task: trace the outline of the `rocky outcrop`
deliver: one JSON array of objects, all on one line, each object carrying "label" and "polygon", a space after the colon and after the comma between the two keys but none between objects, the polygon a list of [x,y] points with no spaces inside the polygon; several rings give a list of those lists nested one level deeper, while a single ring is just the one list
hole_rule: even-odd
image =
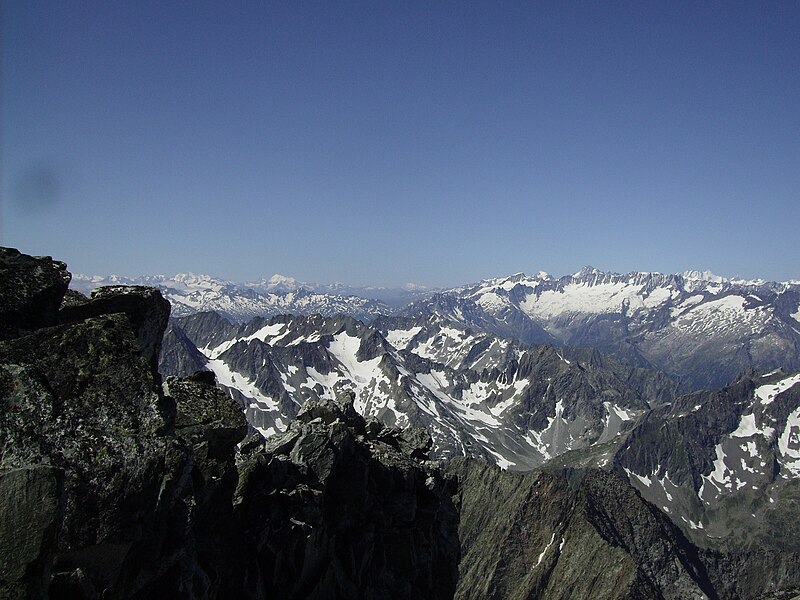
[{"label": "rocky outcrop", "polygon": [[3,524],[0,528],[0,596],[11,599],[39,598],[46,595],[60,518],[62,489],[61,472],[48,465],[0,469],[0,502]]},{"label": "rocky outcrop", "polygon": [[64,293],[69,276],[63,264],[6,251],[0,288],[5,310],[0,315],[0,489],[0,598],[350,598],[452,598],[457,574],[457,517],[446,480],[425,461],[431,440],[422,432],[387,429],[354,413],[351,397],[309,404],[285,436],[265,447],[258,436],[246,439],[238,456],[236,448],[249,428],[238,405],[216,387],[212,373],[162,380],[154,367],[169,309],[157,289],[120,287],[95,291],[90,298]]},{"label": "rocky outcrop", "polygon": [[[49,589],[53,598],[76,593],[83,597],[121,597],[135,593],[149,580],[159,580],[179,558],[180,551],[169,551],[170,546],[182,546],[183,532],[173,531],[183,506],[191,502],[192,488],[185,481],[193,459],[190,451],[175,435],[175,401],[161,393],[154,361],[169,308],[156,291],[118,289],[106,307],[113,312],[105,313],[93,300],[75,304],[70,311],[50,314],[38,324],[47,325],[0,342],[0,373],[2,396],[0,419],[0,472],[5,490],[17,497],[14,513],[4,510],[3,531],[16,540],[15,530],[26,531],[27,540],[42,539],[38,554],[3,553],[4,586],[8,589],[26,589],[28,594],[41,597]],[[50,298],[39,305],[59,308],[65,288],[51,285]],[[14,296],[15,279],[3,280],[5,296]],[[58,262],[47,268],[45,259],[38,259],[43,272],[60,271]],[[33,519],[39,516],[38,531],[31,532]]]},{"label": "rocky outcrop", "polygon": [[[450,498],[449,485],[436,468],[418,460],[422,445],[394,430],[388,430],[375,421],[366,422],[352,408],[352,397],[345,394],[336,401],[309,402],[284,434],[270,439],[266,453],[257,452],[243,457],[237,501],[254,561],[249,567],[244,582],[254,579],[272,582],[271,592],[278,598],[452,598],[456,583],[458,555],[457,514]],[[301,562],[286,560],[292,556],[304,556]]]},{"label": "rocky outcrop", "polygon": [[121,313],[127,316],[138,343],[139,351],[148,363],[154,376],[158,377],[158,362],[163,335],[169,318],[170,306],[157,289],[140,286],[115,286],[95,289],[87,301],[81,302],[73,297],[71,302],[63,303],[59,315],[59,320],[63,323],[70,323],[109,314]]},{"label": "rocky outcrop", "polygon": [[22,254],[18,250],[10,248],[0,248],[0,327],[0,340],[14,337],[25,332],[53,325],[58,322],[57,312],[71,278],[65,263],[53,260],[49,257],[34,257]]}]

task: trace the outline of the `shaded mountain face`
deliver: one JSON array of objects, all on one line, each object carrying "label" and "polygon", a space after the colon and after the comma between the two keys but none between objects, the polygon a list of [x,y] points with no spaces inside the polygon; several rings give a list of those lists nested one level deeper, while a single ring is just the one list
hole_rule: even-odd
[{"label": "shaded mountain face", "polygon": [[161,369],[168,374],[181,374],[202,362],[243,406],[250,423],[267,437],[283,430],[306,402],[335,396],[345,390],[353,391],[358,412],[394,427],[417,425],[427,428],[433,437],[433,455],[440,459],[461,455],[480,457],[512,469],[530,469],[563,452],[610,440],[630,429],[637,417],[653,407],[671,402],[679,391],[676,383],[658,372],[632,368],[593,351],[541,346],[527,349],[515,341],[472,331],[433,314],[415,319],[384,317],[367,326],[349,317],[285,316],[254,320],[237,328],[209,313],[174,319],[162,353]]},{"label": "shaded mountain face", "polygon": [[800,595],[800,554],[790,545],[781,547],[781,542],[741,547],[722,538],[706,537],[700,546],[655,505],[621,475],[597,469],[570,469],[512,473],[480,462],[457,459],[448,464],[447,473],[457,481],[455,500],[459,510],[459,537],[461,545],[460,577],[454,598],[472,599],[497,598],[605,598],[646,599],[655,598],[736,599],[747,598],[774,600]]},{"label": "shaded mountain face", "polygon": [[[800,496],[800,375],[779,371],[763,375],[748,374],[725,389],[698,392],[681,397],[672,404],[651,410],[626,434],[610,444],[563,454],[547,465],[548,469],[602,467],[628,479],[644,498],[658,507],[696,544],[707,549],[704,559],[720,571],[718,586],[729,590],[734,597],[756,597],[767,592],[771,584],[800,589],[800,543],[800,532],[796,518]],[[774,581],[761,575],[768,562]]]},{"label": "shaded mountain face", "polygon": [[644,500],[624,479],[598,470],[560,474],[535,472],[527,474],[504,472],[494,467],[476,462],[457,460],[448,465],[448,472],[458,480],[457,502],[460,510],[459,534],[462,556],[461,575],[455,597],[461,599],[552,598],[718,598],[696,548],[661,512]]},{"label": "shaded mountain face", "polygon": [[473,329],[517,338],[526,343],[553,343],[589,347],[614,354],[634,365],[654,367],[679,378],[693,389],[723,387],[748,368],[766,372],[780,367],[788,371],[800,369],[800,285],[793,283],[772,283],[760,281],[731,281],[705,274],[664,275],[655,273],[608,274],[589,267],[575,274],[555,280],[544,273],[534,277],[522,275],[484,281],[478,284],[442,292],[407,306],[402,314],[420,316],[433,312]]},{"label": "shaded mountain face", "polygon": [[796,514],[800,479],[800,379],[800,375],[775,374],[745,377],[729,388],[686,396],[672,406],[653,411],[634,428],[615,453],[613,461],[616,470],[625,472],[644,496],[683,523],[699,542],[707,538],[723,539],[732,547],[743,548],[772,546],[786,550],[800,551],[800,529],[791,514]]}]

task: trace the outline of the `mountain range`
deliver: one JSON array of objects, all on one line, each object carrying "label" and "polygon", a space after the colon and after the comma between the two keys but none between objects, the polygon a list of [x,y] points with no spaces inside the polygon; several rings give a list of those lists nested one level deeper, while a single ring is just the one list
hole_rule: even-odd
[{"label": "mountain range", "polygon": [[435,314],[417,318],[381,317],[368,326],[350,317],[279,316],[238,325],[227,322],[214,312],[174,318],[164,338],[160,368],[166,375],[185,375],[199,369],[213,370],[219,383],[243,404],[249,421],[267,437],[281,431],[307,401],[334,397],[346,390],[354,391],[356,410],[393,427],[423,426],[432,433],[435,457],[443,459],[459,455],[477,456],[516,469],[530,469],[563,452],[607,440],[626,430],[637,414],[673,400],[680,386],[662,373],[630,366],[592,350],[546,346],[526,347],[514,340],[472,331]]},{"label": "mountain range", "polygon": [[137,285],[158,287],[172,305],[172,315],[179,316],[212,310],[234,321],[246,321],[254,317],[288,313],[333,315],[342,313],[367,321],[381,314],[390,314],[407,303],[428,294],[427,288],[411,285],[401,288],[371,287],[355,287],[342,284],[313,284],[300,282],[291,277],[279,275],[238,284],[206,275],[186,273],[172,276],[150,275],[136,277],[75,275],[71,282],[71,289],[86,294],[99,287],[121,285]]},{"label": "mountain range", "polygon": [[[85,292],[98,285],[152,285],[159,288],[172,305],[172,316],[183,316],[211,310],[236,323],[282,314],[334,316],[341,313],[367,323],[382,316],[420,317],[434,313],[473,331],[514,338],[524,346],[535,344],[565,345],[593,348],[635,366],[662,370],[691,390],[728,385],[748,368],[766,372],[780,367],[788,371],[800,369],[800,282],[727,279],[706,272],[688,271],[679,275],[639,272],[618,275],[587,267],[572,275],[555,278],[543,272],[533,276],[519,274],[446,290],[366,288],[301,283],[283,275],[239,285],[201,275],[152,276],[133,279],[75,276],[71,288]],[[394,301],[391,306],[378,297]]]},{"label": "mountain range", "polygon": [[[711,303],[691,321],[705,333],[706,366],[725,363],[729,328],[753,341],[797,318],[795,284],[715,281],[679,276],[671,283],[612,278],[591,269],[555,290],[553,278],[517,276],[438,293],[410,304],[401,314],[375,316],[366,323],[347,315],[287,314],[234,322],[213,311],[175,316],[157,288],[117,285],[94,290],[89,297],[66,289],[71,276],[63,263],[0,248],[0,554],[0,595],[12,597],[342,598],[752,598],[776,600],[800,594],[800,537],[796,517],[800,495],[800,372],[779,368],[756,371],[751,363],[727,385],[697,390],[687,377],[652,369],[644,353],[604,352],[559,341],[540,344],[490,332],[515,305],[526,316],[555,298],[570,306],[565,331],[581,313],[591,327],[626,317],[629,334],[655,304],[666,316]],[[721,327],[716,301],[735,306]],[[537,332],[554,337],[553,322],[540,318]],[[763,305],[739,303],[749,289]],[[748,332],[736,328],[747,318],[756,323]],[[779,362],[797,358],[780,346]]]},{"label": "mountain range", "polygon": [[728,280],[695,273],[673,276],[645,273],[612,276],[589,268],[566,278],[513,276],[434,293],[389,316],[378,316],[367,324],[347,316],[283,315],[236,325],[211,312],[174,318],[164,339],[161,370],[181,376],[198,369],[209,369],[245,410],[249,422],[266,436],[279,435],[303,405],[352,392],[358,412],[388,427],[424,426],[432,435],[432,457],[445,463],[459,456],[473,457],[514,471],[600,468],[624,478],[660,510],[696,544],[728,553],[756,548],[795,549],[796,533],[791,516],[796,509],[800,444],[800,406],[798,366],[798,285]]}]

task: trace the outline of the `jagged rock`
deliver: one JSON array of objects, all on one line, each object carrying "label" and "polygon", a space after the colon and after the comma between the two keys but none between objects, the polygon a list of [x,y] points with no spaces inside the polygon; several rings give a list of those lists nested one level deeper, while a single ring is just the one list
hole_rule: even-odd
[{"label": "jagged rock", "polygon": [[71,307],[78,306],[86,304],[90,301],[88,297],[81,293],[75,290],[71,289],[67,289],[62,301],[60,309]]},{"label": "jagged rock", "polygon": [[164,392],[176,401],[177,409],[175,427],[177,435],[193,445],[207,445],[212,456],[223,458],[232,458],[235,445],[244,438],[247,432],[247,423],[239,406],[215,386],[214,373],[203,370],[188,378],[168,377],[164,384]]},{"label": "jagged rock", "polygon": [[348,425],[355,427],[363,428],[365,424],[363,417],[356,412],[353,406],[354,398],[354,393],[350,391],[346,391],[341,394],[333,401],[323,398],[306,402],[296,416],[297,421],[304,423],[310,423],[319,418],[326,425],[338,420]]},{"label": "jagged rock", "polygon": [[398,439],[401,451],[418,460],[424,460],[428,458],[428,453],[432,446],[432,438],[426,429],[419,427],[411,427],[401,431]]},{"label": "jagged rock", "polygon": [[[452,598],[457,576],[457,515],[449,495],[448,483],[440,474],[383,442],[365,438],[363,418],[346,417],[351,408],[349,395],[338,400],[314,403],[284,434],[268,442],[269,452],[251,454],[242,465],[236,504],[255,560],[248,566],[245,581],[256,579],[271,582],[270,591],[275,598]],[[239,589],[238,595],[247,596],[247,592]]]},{"label": "jagged rock", "polygon": [[0,248],[0,340],[12,338],[22,333],[44,327],[55,325],[58,321],[57,313],[71,278],[64,262],[54,261],[49,257],[34,257],[22,254],[18,250],[11,248]]},{"label": "jagged rock", "polygon": [[[0,425],[2,467],[15,468],[50,464],[64,472],[64,501],[53,567],[54,573],[69,573],[81,568],[97,590],[135,590],[136,580],[148,566],[145,548],[157,547],[164,542],[166,525],[173,517],[173,506],[186,487],[179,482],[189,457],[178,441],[168,435],[174,426],[174,404],[161,395],[125,314],[114,314],[87,319],[74,324],[40,329],[25,336],[0,343],[0,373],[4,380],[3,402],[6,407]],[[163,564],[170,564],[171,559],[161,558]]]},{"label": "jagged rock", "polygon": [[157,288],[141,286],[113,286],[105,288],[99,288],[93,291],[88,302],[84,303],[73,302],[62,307],[59,313],[59,318],[62,323],[69,323],[97,316],[118,313],[126,314],[136,335],[142,355],[148,362],[154,375],[158,376],[158,363],[163,335],[169,319],[170,306]]},{"label": "jagged rock", "polygon": [[[176,403],[176,436],[191,447],[191,488],[189,516],[192,528],[179,538],[183,555],[178,572],[186,584],[173,590],[173,597],[200,598],[212,598],[225,597],[225,581],[231,574],[241,552],[241,538],[233,509],[232,498],[238,482],[238,475],[234,458],[236,446],[247,434],[247,425],[242,412],[235,402],[215,387],[213,373],[199,372],[192,376],[182,379],[171,377],[164,382],[164,390]],[[148,588],[149,595],[164,595],[163,582],[156,580]]]}]

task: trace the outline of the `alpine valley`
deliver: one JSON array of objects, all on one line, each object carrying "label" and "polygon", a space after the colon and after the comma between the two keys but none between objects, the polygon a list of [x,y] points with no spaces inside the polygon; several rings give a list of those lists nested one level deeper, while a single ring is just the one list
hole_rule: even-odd
[{"label": "alpine valley", "polygon": [[729,280],[698,272],[608,274],[589,267],[565,277],[515,275],[448,290],[395,290],[315,286],[280,277],[237,285],[194,274],[137,279],[74,277],[57,261],[4,249],[0,253],[0,508],[0,596],[12,598],[566,598],[794,598],[800,587],[800,283]]}]

